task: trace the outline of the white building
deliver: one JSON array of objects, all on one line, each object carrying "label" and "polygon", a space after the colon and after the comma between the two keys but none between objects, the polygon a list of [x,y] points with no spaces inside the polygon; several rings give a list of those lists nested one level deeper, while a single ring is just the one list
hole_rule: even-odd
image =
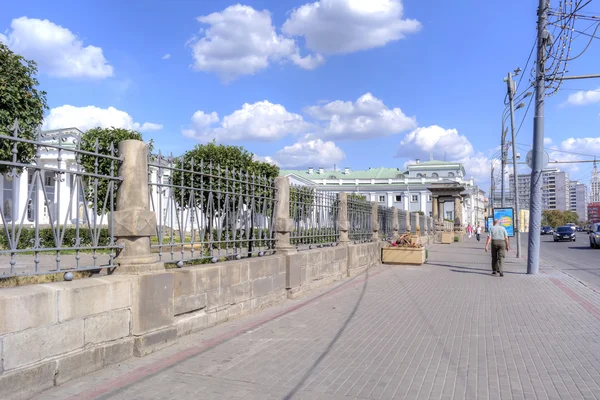
[{"label": "white building", "polygon": [[[279,175],[289,177],[291,184],[304,185],[316,185],[321,189],[336,192],[350,192],[364,195],[368,200],[380,203],[389,207],[394,206],[402,210],[413,212],[422,212],[428,216],[432,216],[432,196],[428,189],[431,184],[450,181],[459,183],[465,186],[463,209],[464,224],[484,223],[487,204],[485,193],[479,187],[475,186],[473,178],[467,178],[463,165],[459,163],[438,161],[421,162],[417,160],[416,164],[409,165],[405,171],[397,168],[371,168],[367,170],[351,171],[348,167],[341,171],[326,171],[322,168],[317,169],[309,168],[305,170],[281,170]],[[445,203],[444,218],[454,221],[454,206],[450,203]]]},{"label": "white building", "polygon": [[[555,169],[545,169],[542,174],[543,187],[542,188],[542,208],[545,210],[560,210],[565,211],[570,209],[570,182],[568,173]],[[517,193],[521,210],[530,208],[530,198],[531,174],[519,174],[517,184]],[[509,180],[509,187],[513,188],[514,182],[514,175],[510,173]]]},{"label": "white building", "polygon": [[587,185],[576,181],[570,181],[570,210],[577,213],[580,221],[586,221],[587,219],[588,190]]},{"label": "white building", "polygon": [[590,199],[589,197],[590,202],[594,203],[596,202],[600,202],[600,174],[595,161],[594,165],[594,169],[593,167],[591,182],[590,187]]}]

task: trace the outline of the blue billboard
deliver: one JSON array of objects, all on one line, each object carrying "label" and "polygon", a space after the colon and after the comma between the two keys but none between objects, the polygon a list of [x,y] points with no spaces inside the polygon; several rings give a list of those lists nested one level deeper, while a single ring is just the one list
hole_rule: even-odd
[{"label": "blue billboard", "polygon": [[515,232],[514,225],[514,208],[496,208],[493,210],[494,220],[499,220],[499,225],[504,227],[509,237],[514,237]]}]

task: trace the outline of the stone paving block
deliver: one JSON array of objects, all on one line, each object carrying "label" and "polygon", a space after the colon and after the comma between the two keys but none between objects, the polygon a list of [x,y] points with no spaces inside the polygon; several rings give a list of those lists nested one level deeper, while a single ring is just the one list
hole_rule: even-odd
[{"label": "stone paving block", "polygon": [[196,279],[196,283],[197,287],[196,290],[198,293],[207,292],[213,290],[218,289],[220,285],[220,270],[221,266],[213,266],[209,267],[203,266],[195,269]]},{"label": "stone paving block", "polygon": [[252,297],[257,298],[269,295],[273,293],[273,277],[265,277],[265,278],[253,280],[252,283]]},{"label": "stone paving block", "polygon": [[176,269],[172,270],[174,277],[174,297],[186,296],[195,294],[196,288],[196,274],[194,270],[181,268],[183,269]]},{"label": "stone paving block", "polygon": [[145,274],[134,277],[139,280],[137,285],[134,285],[133,296],[132,319],[132,334],[139,335],[158,329],[170,326],[173,324],[174,313],[173,308],[174,277],[172,273],[168,272],[160,273]]},{"label": "stone paving block", "polygon": [[174,311],[175,316],[199,310],[207,306],[207,293],[198,293],[200,294],[195,294],[177,297],[173,299]]}]

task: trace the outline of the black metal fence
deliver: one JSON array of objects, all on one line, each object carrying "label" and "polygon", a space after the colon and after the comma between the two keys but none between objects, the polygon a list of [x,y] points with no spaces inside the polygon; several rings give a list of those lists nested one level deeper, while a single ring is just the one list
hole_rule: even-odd
[{"label": "black metal fence", "polygon": [[114,267],[114,259],[118,248],[112,230],[111,217],[114,210],[117,186],[122,179],[118,174],[120,159],[115,144],[103,147],[97,142],[83,141],[81,132],[76,129],[45,131],[22,127],[16,123],[5,133],[0,129],[0,169],[2,188],[0,207],[0,217],[2,224],[0,239],[0,277],[57,273],[61,272],[95,270]]},{"label": "black metal fence", "polygon": [[383,239],[389,240],[393,237],[394,229],[394,208],[380,205],[379,204],[378,209],[379,236],[379,237]]},{"label": "black metal fence", "polygon": [[349,233],[349,240],[356,242],[366,242],[371,241],[373,237],[372,226],[372,221],[371,217],[372,213],[372,206],[370,202],[359,196],[352,194],[348,194],[348,211]]},{"label": "black metal fence", "polygon": [[407,211],[402,210],[398,210],[399,231],[401,234],[406,232],[406,227],[408,215]]},{"label": "black metal fence", "polygon": [[149,156],[149,168],[150,204],[158,219],[156,236],[152,238],[151,246],[158,254],[160,261],[177,262],[179,266],[187,262],[214,262],[251,256],[262,256],[273,251],[275,247],[274,218],[276,203],[276,189],[274,180],[239,170],[232,170],[215,165],[182,157],[163,156],[159,154]]},{"label": "black metal fence", "polygon": [[290,218],[292,222],[293,228],[290,236],[291,244],[296,245],[298,249],[312,248],[313,245],[320,246],[327,245],[331,245],[339,241],[339,228],[338,223],[339,201],[337,193],[322,191],[310,186],[290,185]]}]

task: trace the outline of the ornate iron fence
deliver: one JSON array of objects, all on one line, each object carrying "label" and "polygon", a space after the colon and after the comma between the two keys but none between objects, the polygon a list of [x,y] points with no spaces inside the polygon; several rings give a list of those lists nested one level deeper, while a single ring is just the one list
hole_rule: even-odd
[{"label": "ornate iron fence", "polygon": [[182,266],[187,262],[198,263],[219,261],[254,256],[261,256],[273,252],[275,247],[274,216],[276,205],[276,190],[274,179],[248,173],[247,171],[223,169],[218,165],[209,164],[184,157],[163,156],[159,154],[149,156],[149,188],[151,209],[156,212],[158,222],[156,236],[151,239],[151,246],[158,254],[160,260],[166,262],[177,262],[177,266]]},{"label": "ornate iron fence", "polygon": [[408,214],[406,211],[402,210],[398,210],[399,230],[400,234],[402,234],[406,232],[406,226],[407,222]]},{"label": "ornate iron fence", "polygon": [[409,214],[410,216],[411,233],[416,233],[417,214],[414,212],[413,212]]},{"label": "ornate iron fence", "polygon": [[349,232],[349,240],[356,242],[365,242],[372,241],[372,219],[371,221],[372,208],[371,203],[365,199],[356,195],[348,194],[348,210]]},{"label": "ornate iron fence", "polygon": [[428,234],[428,228],[426,219],[425,215],[419,215],[420,230],[422,235],[427,234]]},{"label": "ornate iron fence", "polygon": [[379,204],[378,209],[379,236],[379,237],[383,239],[389,240],[393,237],[394,229],[393,223],[394,217],[394,212],[392,207],[388,207],[380,205]]},{"label": "ornate iron fence", "polygon": [[313,244],[319,246],[326,245],[330,245],[338,242],[339,238],[338,216],[339,204],[338,195],[332,192],[322,191],[310,186],[302,186],[290,185],[290,218],[293,225],[293,229],[291,233],[291,243],[301,249],[306,247],[311,248]]},{"label": "ornate iron fence", "polygon": [[120,162],[117,148],[113,144],[103,148],[98,142],[92,143],[82,141],[82,133],[76,129],[48,131],[21,128],[17,122],[7,131],[13,135],[3,135],[0,129],[0,181],[2,188],[0,200],[0,216],[2,224],[0,239],[0,277],[57,273],[71,271],[95,270],[114,267],[114,260],[118,246],[113,235],[111,219],[115,206],[116,189],[122,178],[117,175]]}]

